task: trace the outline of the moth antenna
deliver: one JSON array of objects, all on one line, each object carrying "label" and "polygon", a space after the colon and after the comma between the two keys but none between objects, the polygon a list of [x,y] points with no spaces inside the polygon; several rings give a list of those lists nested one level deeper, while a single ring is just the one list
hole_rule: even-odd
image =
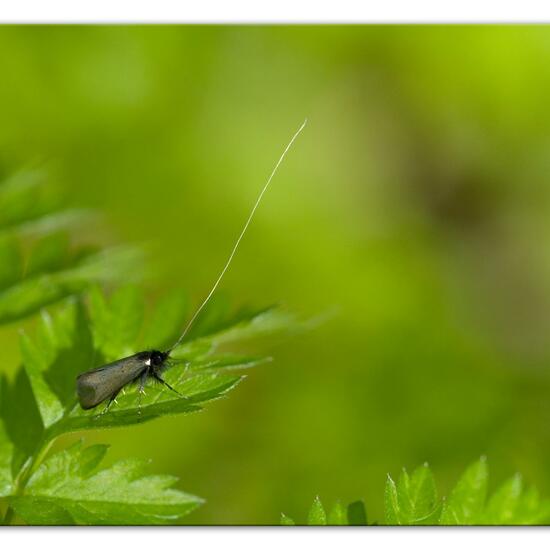
[{"label": "moth antenna", "polygon": [[237,250],[264,195],[268,188],[280,165],[296,139],[305,127],[307,122],[307,117],[293,136],[281,155],[259,195],[248,217],[244,226],[235,243],[227,261],[209,293],[191,318],[178,340],[167,351],[168,354],[181,343],[198,316],[210,299],[214,293],[230,265]]}]

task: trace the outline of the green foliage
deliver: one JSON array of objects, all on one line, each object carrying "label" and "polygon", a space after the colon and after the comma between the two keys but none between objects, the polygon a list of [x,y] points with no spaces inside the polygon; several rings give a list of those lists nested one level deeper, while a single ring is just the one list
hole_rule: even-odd
[{"label": "green foliage", "polygon": [[327,522],[328,525],[347,525],[347,515],[345,509],[338,500],[334,505],[332,509],[329,514]]},{"label": "green foliage", "polygon": [[447,502],[443,505],[443,510],[441,514],[440,523],[448,525],[469,525],[482,522],[485,502],[487,494],[488,473],[488,469],[485,458],[481,458],[480,460],[469,467],[460,479],[452,491]]},{"label": "green foliage", "polygon": [[43,170],[25,170],[0,183],[0,323],[12,322],[32,314],[41,308],[84,290],[93,282],[120,280],[122,273],[138,272],[135,268],[142,257],[137,249],[130,247],[117,247],[101,251],[91,247],[71,247],[68,229],[80,225],[90,217],[88,212],[65,208],[59,188],[55,186]]},{"label": "green foliage", "polygon": [[[12,460],[14,456],[14,445],[7,431],[5,423],[2,415],[0,415],[0,497],[3,497],[11,493],[13,488],[12,469]],[[4,404],[7,396],[5,380],[2,376],[0,379],[0,411],[4,411],[6,407]]]},{"label": "green foliage", "polygon": [[106,469],[98,470],[98,466],[106,453],[107,447],[101,444],[83,448],[81,442],[73,446],[51,456],[31,476],[26,486],[25,495],[10,498],[9,502],[16,511],[27,523],[36,525],[53,523],[107,525],[130,524],[174,524],[200,504],[201,499],[170,488],[178,479],[171,476],[144,476],[144,463],[136,459],[123,460]]},{"label": "green foliage", "polygon": [[[51,181],[47,182],[46,174],[43,170],[29,168],[20,171],[3,181],[0,187],[0,211],[2,215],[0,219],[0,232],[38,232],[43,233],[47,230],[56,229],[64,225],[58,216],[63,207],[61,195],[58,188]],[[68,215],[65,211],[64,220],[66,224]]]},{"label": "green foliage", "polygon": [[443,510],[438,523],[448,525],[533,525],[544,524],[550,521],[550,501],[540,499],[537,490],[533,487],[525,488],[520,475],[516,474],[500,486],[487,501],[488,470],[485,458],[483,456],[479,461],[471,465],[466,471],[453,490],[447,502],[443,504]]},{"label": "green foliage", "polygon": [[[367,517],[363,501],[356,501],[349,504],[346,509],[342,505],[340,501],[336,502],[327,514],[319,496],[316,496],[309,511],[305,525],[312,526],[323,526],[330,525],[334,526],[355,525],[367,525]],[[296,522],[282,512],[280,522],[281,525],[296,525]]]},{"label": "green foliage", "polygon": [[[363,500],[359,500],[353,502],[348,505],[347,510],[347,521],[349,525],[367,525],[367,518],[365,506]],[[333,509],[331,513],[331,518],[334,514],[339,504],[338,502]]]},{"label": "green foliage", "polygon": [[[108,298],[95,286],[89,293],[88,305],[81,299],[69,298],[52,313],[43,311],[34,335],[20,334],[23,365],[12,384],[2,377],[0,388],[1,405],[0,440],[0,495],[7,498],[10,506],[7,521],[15,511],[23,521],[35,524],[83,523],[88,524],[129,524],[174,523],[201,503],[200,499],[169,487],[177,480],[164,476],[144,477],[142,464],[131,460],[118,463],[109,469],[95,471],[106,449],[98,446],[83,449],[81,445],[66,449],[42,462],[52,441],[61,434],[83,430],[123,426],[148,421],[163,415],[195,412],[202,409],[206,403],[222,397],[244,378],[231,370],[256,365],[268,359],[220,352],[220,345],[283,328],[280,313],[273,309],[225,314],[216,329],[203,324],[204,332],[195,330],[192,338],[175,350],[173,356],[181,359],[164,373],[165,379],[185,397],[180,397],[159,384],[149,383],[141,401],[136,388],[130,387],[114,403],[107,414],[101,414],[103,406],[87,411],[81,409],[75,398],[75,380],[78,374],[94,367],[145,349],[162,349],[174,341],[182,327],[185,311],[175,311],[187,303],[181,291],[165,297],[150,315],[146,315],[143,295],[133,285],[118,289]],[[216,304],[205,309],[210,316],[215,315]]]},{"label": "green foliage", "polygon": [[415,470],[410,477],[404,468],[397,485],[388,474],[385,492],[386,523],[400,525],[429,524],[433,522],[434,516],[437,510],[437,496],[435,484],[432,474],[427,463]]},{"label": "green foliage", "polygon": [[294,526],[295,524],[294,520],[287,516],[283,513],[281,513],[281,515],[280,524],[284,526]]},{"label": "green foliage", "polygon": [[[105,446],[82,447],[81,443],[45,459],[52,442],[62,434],[75,431],[123,426],[148,421],[163,415],[200,411],[206,403],[224,396],[244,377],[231,371],[257,365],[269,358],[219,352],[220,347],[271,333],[288,326],[290,318],[272,308],[256,311],[245,309],[235,312],[219,296],[206,307],[184,343],[171,354],[176,363],[164,374],[165,380],[182,394],[183,398],[152,383],[142,399],[131,386],[112,406],[108,414],[100,414],[103,406],[83,412],[76,400],[75,381],[79,373],[142,350],[165,349],[174,343],[181,331],[188,312],[188,298],[181,290],[164,295],[152,312],[146,312],[144,295],[134,286],[128,284],[106,297],[95,283],[117,281],[131,273],[143,272],[142,256],[134,248],[122,247],[100,251],[87,247],[72,247],[67,231],[88,217],[86,212],[66,209],[60,191],[42,170],[24,170],[0,184],[0,323],[11,322],[42,311],[35,334],[21,333],[20,343],[23,366],[12,381],[0,376],[0,496],[9,504],[5,519],[9,524],[16,513],[19,519],[32,524],[150,524],[175,523],[201,503],[200,499],[170,487],[178,480],[168,476],[145,476],[141,462],[130,459],[103,470],[97,470],[106,450]],[[42,307],[65,300],[51,312]],[[87,290],[87,302],[80,296]]]},{"label": "green foliage", "polygon": [[417,469],[410,478],[404,470],[397,486],[388,475],[385,504],[387,524],[397,525],[437,524],[442,525],[480,525],[484,524],[505,525],[540,524],[550,520],[550,501],[541,501],[534,487],[524,491],[521,479],[517,474],[500,486],[487,501],[488,469],[486,459],[483,457],[469,466],[450,493],[448,499],[438,502],[434,480],[427,464]]},{"label": "green foliage", "polygon": [[308,525],[327,525],[327,518],[326,513],[320,500],[318,496],[314,500],[314,501],[308,515],[307,521]]},{"label": "green foliage", "polygon": [[[434,478],[427,464],[421,465],[410,476],[404,468],[397,483],[388,475],[384,496],[385,506],[385,524],[390,525],[538,525],[550,522],[550,501],[540,499],[535,488],[525,489],[519,474],[506,481],[487,499],[488,470],[486,459],[483,457],[468,468],[452,490],[448,499],[438,500]],[[316,497],[308,515],[307,525],[368,525],[363,501],[352,502],[347,508],[347,515],[338,501],[327,516],[319,497]],[[295,525],[294,520],[282,513],[280,521],[281,525]]]}]

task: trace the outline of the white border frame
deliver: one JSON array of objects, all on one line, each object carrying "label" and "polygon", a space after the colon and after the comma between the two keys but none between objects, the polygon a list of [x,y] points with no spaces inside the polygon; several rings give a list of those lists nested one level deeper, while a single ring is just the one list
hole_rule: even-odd
[{"label": "white border frame", "polygon": [[256,0],[202,0],[195,2],[180,0],[76,0],[22,0],[12,1],[6,0],[0,7],[0,22],[9,23],[215,23],[408,23],[471,23],[480,22],[503,23],[541,23],[550,21],[550,3],[544,0],[451,0],[340,0],[331,2],[320,0],[281,0],[269,3]]}]

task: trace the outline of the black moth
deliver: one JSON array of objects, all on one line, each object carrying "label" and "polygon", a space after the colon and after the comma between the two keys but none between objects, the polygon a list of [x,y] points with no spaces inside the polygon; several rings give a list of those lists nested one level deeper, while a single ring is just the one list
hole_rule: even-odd
[{"label": "black moth", "polygon": [[168,359],[172,350],[182,342],[189,329],[213,294],[227,270],[263,196],[283,159],[295,140],[306,125],[307,118],[294,135],[286,147],[268,178],[253,207],[241,232],[234,245],[230,255],[208,295],[197,310],[174,345],[165,352],[154,350],[140,352],[92,370],[80,374],[77,378],[76,388],[80,406],[84,409],[92,409],[108,399],[104,412],[106,412],[121,390],[127,385],[138,381],[140,393],[143,394],[145,384],[148,378],[153,378],[180,396],[184,397],[161,377],[161,372],[169,366]]},{"label": "black moth", "polygon": [[108,399],[106,410],[116,398],[121,389],[132,382],[139,382],[139,392],[143,393],[146,380],[150,377],[156,380],[180,396],[182,395],[166,382],[161,375],[162,370],[166,368],[169,352],[162,352],[154,350],[141,352],[80,374],[77,378],[77,393],[81,407],[85,409],[91,409]]}]

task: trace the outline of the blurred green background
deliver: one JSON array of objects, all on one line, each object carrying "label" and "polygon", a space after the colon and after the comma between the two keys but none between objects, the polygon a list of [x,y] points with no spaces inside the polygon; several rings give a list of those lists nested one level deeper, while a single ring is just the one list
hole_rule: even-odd
[{"label": "blurred green background", "polygon": [[[208,500],[188,518],[190,523],[277,523],[281,510],[301,521],[316,493],[327,503],[365,498],[370,519],[382,519],[385,475],[429,461],[444,494],[468,463],[486,453],[495,485],[517,470],[550,497],[550,108],[550,27],[385,26],[283,27],[4,26],[0,29],[0,169],[6,174],[30,163],[43,162],[67,188],[72,205],[95,208],[102,214],[101,238],[109,242],[147,243],[158,276],[146,283],[151,298],[167,288],[185,287],[196,303],[207,293],[269,172],[291,135],[307,115],[310,123],[282,167],[222,286],[235,303],[261,305],[278,302],[303,315],[332,314],[321,327],[267,348],[276,361],[253,370],[235,392],[196,415],[161,419],[145,425],[86,435],[86,440],[110,442],[112,460],[130,455],[152,458],[152,471],[179,475],[181,488]],[[2,368],[12,373],[20,361],[16,335],[20,323],[1,328]]]}]

